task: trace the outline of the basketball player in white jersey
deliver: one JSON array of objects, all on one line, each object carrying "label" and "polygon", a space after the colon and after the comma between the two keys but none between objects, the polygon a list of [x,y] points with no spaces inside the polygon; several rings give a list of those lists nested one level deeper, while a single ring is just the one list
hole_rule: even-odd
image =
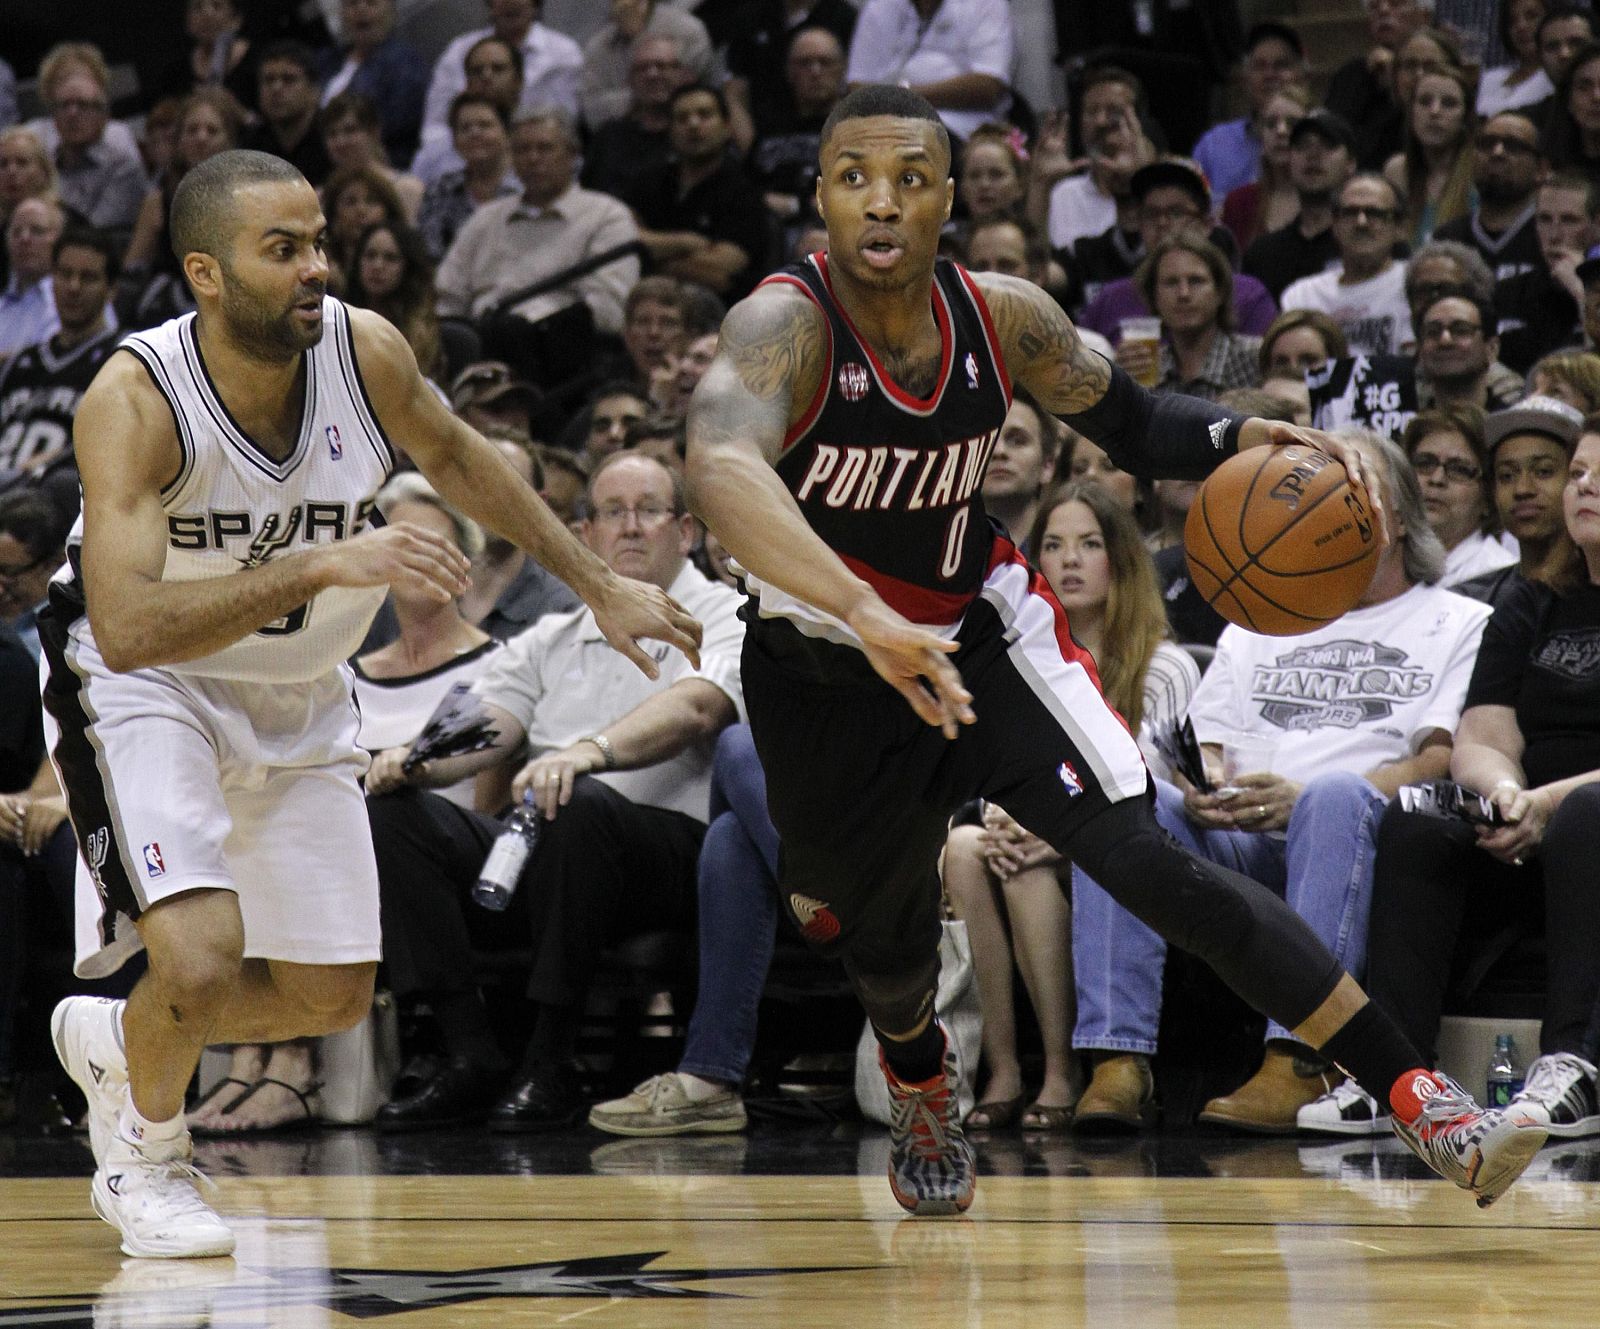
[{"label": "basketball player in white jersey", "polygon": [[199,312],[130,338],[90,385],[74,425],[85,507],[44,617],[51,744],[80,845],[78,972],[104,974],[142,945],[150,967],[125,1004],[81,997],[64,1000],[51,1021],[58,1055],[89,1098],[95,1210],[121,1232],[124,1252],[149,1258],[228,1255],[235,1237],[196,1192],[182,1096],[207,1043],[272,1042],[349,1028],[368,1010],[379,949],[378,899],[346,661],[391,583],[447,599],[467,588],[468,562],[446,541],[416,526],[382,524],[372,502],[402,447],[450,502],[539,559],[592,606],[609,641],[654,677],[638,638],[661,639],[695,658],[700,626],[657,587],[617,577],[573,537],[489,443],[439,405],[401,335],[383,319],[326,296],[325,222],[315,192],[292,165],[260,152],[225,152],[188,173],[173,199],[171,233]]}]

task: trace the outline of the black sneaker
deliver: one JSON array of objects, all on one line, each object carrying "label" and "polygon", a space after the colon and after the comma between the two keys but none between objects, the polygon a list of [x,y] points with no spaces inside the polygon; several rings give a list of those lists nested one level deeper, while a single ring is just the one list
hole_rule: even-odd
[{"label": "black sneaker", "polygon": [[1513,1100],[1512,1106],[1543,1112],[1548,1118],[1548,1133],[1554,1136],[1577,1138],[1600,1134],[1600,1101],[1596,1085],[1597,1067],[1573,1053],[1553,1053],[1538,1057],[1529,1068],[1524,1087]]}]

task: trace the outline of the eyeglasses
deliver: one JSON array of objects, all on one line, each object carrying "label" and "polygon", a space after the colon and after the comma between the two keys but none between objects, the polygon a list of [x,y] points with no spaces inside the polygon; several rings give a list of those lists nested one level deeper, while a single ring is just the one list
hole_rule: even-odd
[{"label": "eyeglasses", "polygon": [[1466,340],[1481,334],[1484,328],[1479,324],[1459,320],[1446,323],[1429,322],[1424,324],[1420,330],[1423,341],[1438,342],[1447,334],[1454,341]]},{"label": "eyeglasses", "polygon": [[20,578],[45,566],[51,560],[48,554],[25,565],[14,567],[0,566],[0,582],[9,582]]},{"label": "eyeglasses", "polygon": [[1538,149],[1535,145],[1519,139],[1503,135],[1489,134],[1485,133],[1475,136],[1475,148],[1477,152],[1486,155],[1492,153],[1497,146],[1508,155],[1537,155]]},{"label": "eyeglasses", "polygon": [[672,508],[656,503],[643,503],[635,507],[630,507],[619,504],[606,504],[595,510],[593,518],[597,523],[615,526],[622,526],[629,516],[635,517],[641,527],[655,527],[674,515]]},{"label": "eyeglasses", "polygon": [[1442,469],[1446,479],[1463,483],[1477,483],[1482,477],[1482,470],[1473,463],[1457,458],[1443,459],[1431,453],[1417,452],[1412,457],[1412,468],[1419,477],[1430,478]]},{"label": "eyeglasses", "polygon": [[1364,216],[1375,222],[1392,222],[1398,220],[1399,214],[1397,209],[1358,204],[1344,205],[1340,204],[1333,209],[1335,219],[1343,221],[1354,221]]}]

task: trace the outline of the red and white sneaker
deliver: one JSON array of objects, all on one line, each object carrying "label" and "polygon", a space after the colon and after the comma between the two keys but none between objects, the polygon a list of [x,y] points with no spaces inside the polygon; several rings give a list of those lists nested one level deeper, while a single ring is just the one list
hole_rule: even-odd
[{"label": "red and white sneaker", "polygon": [[910,1213],[921,1216],[952,1215],[964,1212],[973,1201],[976,1178],[976,1157],[960,1126],[956,1092],[961,1077],[954,1041],[940,1023],[945,1045],[941,1073],[923,1082],[904,1082],[898,1079],[879,1051],[880,1065],[888,1085],[891,1113],[888,1177],[896,1201]]},{"label": "red and white sneaker", "polygon": [[1542,1147],[1548,1135],[1548,1118],[1513,1105],[1503,1109],[1484,1109],[1456,1082],[1441,1073],[1418,1069],[1399,1078],[1390,1092],[1395,1134],[1435,1171],[1475,1195],[1479,1208],[1486,1208],[1503,1195]]}]

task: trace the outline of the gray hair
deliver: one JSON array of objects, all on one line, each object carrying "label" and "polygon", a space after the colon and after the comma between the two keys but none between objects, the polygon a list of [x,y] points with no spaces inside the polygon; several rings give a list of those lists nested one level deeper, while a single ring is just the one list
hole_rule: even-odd
[{"label": "gray hair", "polygon": [[433,507],[449,519],[454,529],[456,543],[469,560],[474,560],[482,553],[485,542],[484,532],[480,526],[444,500],[432,484],[419,473],[411,471],[396,474],[380,490],[376,499],[379,509],[387,515],[390,508],[398,504],[407,502],[420,503]]},{"label": "gray hair", "polygon": [[1364,428],[1352,427],[1335,431],[1334,437],[1359,445],[1367,457],[1380,461],[1383,467],[1383,502],[1405,527],[1402,552],[1404,569],[1408,580],[1416,584],[1436,585],[1443,573],[1447,551],[1428,521],[1416,473],[1401,447],[1385,436]]},{"label": "gray hair", "polygon": [[1458,241],[1433,240],[1420,247],[1411,257],[1408,264],[1405,281],[1405,292],[1408,305],[1414,303],[1415,297],[1413,277],[1418,263],[1429,258],[1447,259],[1457,264],[1463,271],[1465,288],[1478,303],[1493,303],[1495,279],[1485,260],[1476,248]]},{"label": "gray hair", "polygon": [[581,150],[581,141],[577,125],[573,118],[563,110],[553,107],[539,107],[534,109],[518,112],[511,121],[511,131],[527,125],[551,126],[555,129],[571,152],[578,154]]}]

